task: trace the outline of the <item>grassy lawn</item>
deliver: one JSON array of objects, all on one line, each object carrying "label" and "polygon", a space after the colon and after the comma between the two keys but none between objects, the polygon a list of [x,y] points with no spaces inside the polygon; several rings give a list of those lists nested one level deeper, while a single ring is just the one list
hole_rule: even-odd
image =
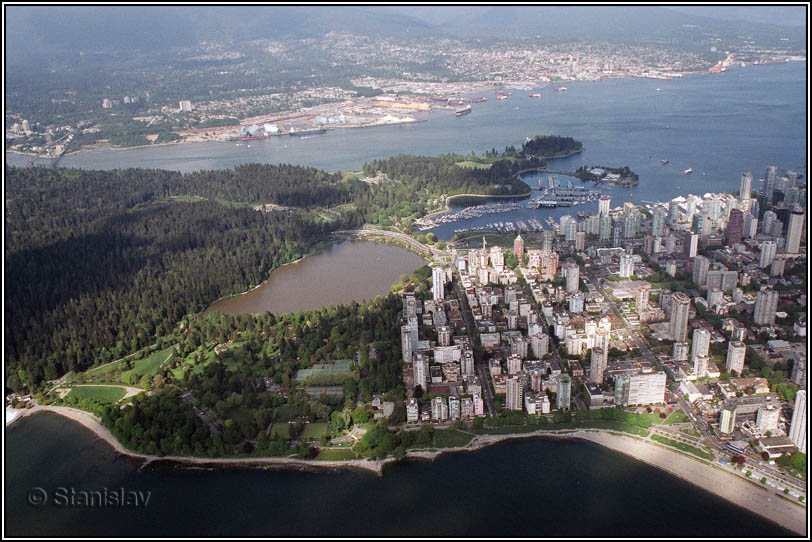
[{"label": "grassy lawn", "polygon": [[675,410],[663,421],[660,423],[667,424],[683,423],[688,421],[688,416],[681,410]]},{"label": "grassy lawn", "polygon": [[651,439],[655,441],[678,449],[682,451],[687,452],[707,460],[711,460],[712,456],[706,452],[690,445],[666,438],[659,435],[652,435]]},{"label": "grassy lawn", "polygon": [[449,429],[445,430],[438,430],[434,432],[434,446],[440,448],[461,447],[467,445],[473,437],[473,435],[453,429]]},{"label": "grassy lawn", "polygon": [[174,350],[174,345],[167,348],[155,352],[146,358],[134,361],[131,369],[122,373],[122,378],[126,380],[130,376],[132,382],[136,381],[141,377],[145,375],[151,376],[156,373],[159,367]]},{"label": "grassy lawn", "polygon": [[700,436],[700,433],[694,429],[682,429],[679,431],[688,435],[696,437]]},{"label": "grassy lawn", "polygon": [[276,408],[276,421],[288,421],[301,415],[299,408],[294,406],[288,405],[284,405]]},{"label": "grassy lawn", "polygon": [[114,404],[121,400],[124,396],[126,392],[124,388],[115,386],[79,386],[72,389],[68,396],[78,399],[89,399],[104,403]]},{"label": "grassy lawn", "polygon": [[492,165],[491,163],[487,163],[477,162],[469,160],[463,161],[454,163],[459,167],[471,168],[482,169],[489,169]]},{"label": "grassy lawn", "polygon": [[350,449],[344,448],[345,449],[320,448],[318,454],[313,460],[332,461],[359,459],[358,455]]},{"label": "grassy lawn", "polygon": [[311,423],[305,424],[300,438],[311,439],[315,440],[328,433],[328,428],[326,422],[315,422]]}]

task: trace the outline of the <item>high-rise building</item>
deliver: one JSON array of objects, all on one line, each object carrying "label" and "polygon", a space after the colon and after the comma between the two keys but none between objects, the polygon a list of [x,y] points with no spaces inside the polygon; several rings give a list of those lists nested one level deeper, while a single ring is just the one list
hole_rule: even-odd
[{"label": "high-rise building", "polygon": [[542,234],[542,244],[541,248],[542,252],[547,253],[552,253],[553,249],[553,244],[554,236],[553,232],[548,230],[544,230]]},{"label": "high-rise building", "polygon": [[764,214],[761,221],[762,233],[770,236],[773,229],[773,224],[777,221],[777,217],[776,213],[771,210],[767,210]]},{"label": "high-rise building", "polygon": [[792,254],[796,254],[799,252],[800,244],[803,232],[803,226],[805,215],[804,211],[799,206],[794,206],[790,214],[787,236],[787,242],[785,252]]},{"label": "high-rise building", "polygon": [[719,429],[721,434],[729,434],[733,432],[736,420],[736,412],[737,404],[735,400],[730,399],[725,401],[720,414],[720,420]]},{"label": "high-rise building", "polygon": [[613,223],[612,227],[611,242],[612,247],[618,247],[621,245],[621,241],[623,230],[622,226],[617,223]]},{"label": "high-rise building", "polygon": [[438,326],[438,345],[442,347],[451,345],[452,330],[450,326]]},{"label": "high-rise building", "polygon": [[514,253],[518,261],[519,265],[521,265],[524,252],[524,241],[519,233],[514,241]]},{"label": "high-rise building", "polygon": [[558,410],[569,410],[571,397],[571,378],[565,373],[558,374],[558,383],[557,406]]},{"label": "high-rise building", "polygon": [[523,408],[523,388],[521,376],[517,375],[508,378],[506,384],[506,407],[510,410],[514,410],[521,411]]},{"label": "high-rise building", "polygon": [[639,288],[635,297],[635,302],[638,313],[647,310],[649,305],[649,296],[650,286],[646,285]]},{"label": "high-rise building", "polygon": [[661,206],[655,206],[652,217],[652,235],[657,236],[662,236],[666,220],[666,209]]},{"label": "high-rise building", "polygon": [[771,264],[774,259],[776,255],[777,250],[777,246],[776,241],[770,240],[764,242],[761,246],[760,256],[759,261],[759,265],[761,268],[765,268]]},{"label": "high-rise building", "polygon": [[624,225],[623,236],[627,239],[633,238],[638,234],[639,218],[640,215],[636,207],[632,207],[629,211],[624,213]]},{"label": "high-rise building", "polygon": [[576,251],[582,251],[585,249],[585,245],[586,233],[584,232],[576,232],[575,237],[575,247]]},{"label": "high-rise building", "polygon": [[694,283],[701,287],[706,285],[711,263],[709,259],[701,255],[697,255],[693,262],[693,268],[692,279]]},{"label": "high-rise building", "polygon": [[661,403],[665,402],[666,375],[663,371],[648,373],[641,372],[634,374],[621,374],[615,376],[615,402],[617,406],[643,405]]},{"label": "high-rise building", "polygon": [[689,346],[687,342],[675,342],[673,345],[672,354],[672,358],[676,361],[685,361],[688,359],[689,351]]},{"label": "high-rise building", "polygon": [[442,301],[444,297],[445,273],[442,267],[436,266],[432,268],[433,290],[433,301]]},{"label": "high-rise building", "polygon": [[415,387],[419,385],[424,392],[428,391],[430,381],[428,360],[422,353],[418,353],[415,357],[414,367],[413,365],[414,383]]},{"label": "high-rise building", "polygon": [[564,273],[566,280],[566,292],[570,293],[579,291],[579,267],[577,263],[573,262],[568,262],[564,267]]},{"label": "high-rise building", "polygon": [[743,233],[743,237],[748,238],[752,238],[757,235],[758,219],[749,212],[744,215]]},{"label": "high-rise building", "polygon": [[777,166],[769,166],[766,171],[765,175],[764,188],[764,194],[768,204],[771,204],[773,201],[775,187],[777,175]]},{"label": "high-rise building", "polygon": [[671,311],[671,315],[669,327],[669,334],[672,340],[679,342],[685,341],[687,337],[687,327],[690,305],[690,298],[685,294],[681,292],[676,292],[673,296]]},{"label": "high-rise building", "polygon": [[729,216],[726,233],[727,246],[732,246],[735,244],[741,243],[743,232],[743,219],[744,215],[742,211],[738,209],[732,209]]},{"label": "high-rise building", "polygon": [[789,438],[793,443],[802,453],[806,453],[807,443],[807,399],[805,390],[799,390],[796,395],[794,410],[790,427]]},{"label": "high-rise building", "polygon": [[676,227],[679,221],[679,203],[672,199],[669,203],[669,213],[668,211],[669,219],[669,223],[672,227]]},{"label": "high-rise building", "polygon": [[807,362],[806,358],[799,358],[795,360],[792,371],[791,379],[794,384],[804,387],[806,387]]},{"label": "high-rise building", "polygon": [[761,431],[774,431],[778,428],[780,413],[780,409],[771,404],[758,408],[756,424]]},{"label": "high-rise building", "polygon": [[776,290],[767,289],[759,291],[756,297],[753,320],[757,325],[766,325],[770,326],[774,325],[779,298],[779,294]]},{"label": "high-rise building", "polygon": [[592,348],[591,356],[590,381],[599,385],[603,382],[604,374],[608,361],[608,351],[607,351],[600,347]]},{"label": "high-rise building", "polygon": [[405,363],[411,363],[413,354],[412,344],[411,337],[411,330],[410,326],[406,325],[407,326],[401,326],[402,352],[402,358]]},{"label": "high-rise building", "polygon": [[606,240],[610,239],[612,232],[612,218],[608,215],[601,215],[599,221],[599,238],[602,240]]},{"label": "high-rise building", "polygon": [[694,330],[691,349],[691,360],[694,365],[694,373],[697,378],[701,378],[705,376],[709,351],[710,341],[710,334],[706,329],[698,328]]},{"label": "high-rise building", "polygon": [[738,375],[742,374],[744,367],[746,347],[741,341],[729,342],[726,363],[726,368],[727,372],[734,372]]},{"label": "high-rise building", "polygon": [[543,333],[539,333],[530,337],[531,341],[531,347],[533,354],[535,358],[540,359],[544,357],[548,353],[549,349],[549,336]]},{"label": "high-rise building", "polygon": [[611,197],[607,195],[604,195],[599,198],[599,215],[602,217],[609,216]]},{"label": "high-rise building", "polygon": [[182,111],[192,111],[193,105],[192,107],[192,102],[188,100],[182,100],[180,101],[179,102],[179,109]]},{"label": "high-rise building", "polygon": [[627,278],[632,276],[634,272],[633,256],[629,254],[623,254],[620,258],[619,273],[619,277],[623,278]]},{"label": "high-rise building", "polygon": [[740,195],[739,197],[742,202],[746,202],[745,210],[749,209],[749,203],[751,198],[752,178],[753,180],[752,171],[745,171],[742,175],[741,180],[740,191]]},{"label": "high-rise building", "polygon": [[577,231],[577,222],[575,219],[571,219],[566,223],[565,241],[570,242],[574,242]]}]

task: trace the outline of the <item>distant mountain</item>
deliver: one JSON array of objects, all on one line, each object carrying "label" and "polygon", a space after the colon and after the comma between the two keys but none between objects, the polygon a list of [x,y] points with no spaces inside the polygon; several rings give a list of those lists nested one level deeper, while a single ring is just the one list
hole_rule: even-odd
[{"label": "distant mountain", "polygon": [[[107,54],[159,52],[174,47],[192,47],[202,41],[317,38],[331,31],[406,39],[432,36],[467,39],[539,39],[544,42],[604,41],[659,43],[679,47],[696,47],[703,37],[712,34],[723,40],[722,46],[744,36],[764,44],[801,49],[805,44],[805,26],[781,27],[744,21],[725,21],[657,6],[385,6],[378,7],[340,6],[6,6],[6,61],[12,65],[76,58],[80,51]],[[745,13],[725,6],[715,6],[708,14],[719,15]],[[780,36],[789,39],[779,43]]]},{"label": "distant mountain", "polygon": [[806,22],[806,14],[807,6],[800,5],[792,6],[771,5],[765,6],[708,5],[704,6],[695,6],[686,5],[682,6],[667,6],[666,9],[693,15],[705,17],[726,21],[744,21],[753,23],[786,26],[804,26]]}]

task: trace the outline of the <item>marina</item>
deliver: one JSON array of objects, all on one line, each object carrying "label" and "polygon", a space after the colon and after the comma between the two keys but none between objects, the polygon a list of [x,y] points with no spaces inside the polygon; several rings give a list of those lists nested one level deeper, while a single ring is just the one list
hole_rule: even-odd
[{"label": "marina", "polygon": [[495,222],[489,223],[483,226],[476,226],[465,228],[455,229],[454,233],[473,232],[495,232],[499,233],[532,232],[536,232],[545,230],[542,224],[538,219],[533,218],[526,220],[522,220],[502,222]]},{"label": "marina", "polygon": [[520,203],[512,202],[498,202],[466,207],[458,211],[451,212],[432,218],[425,217],[415,220],[414,224],[416,228],[422,231],[433,228],[441,224],[446,224],[455,222],[461,220],[476,218],[489,214],[495,214],[519,210],[523,207]]}]

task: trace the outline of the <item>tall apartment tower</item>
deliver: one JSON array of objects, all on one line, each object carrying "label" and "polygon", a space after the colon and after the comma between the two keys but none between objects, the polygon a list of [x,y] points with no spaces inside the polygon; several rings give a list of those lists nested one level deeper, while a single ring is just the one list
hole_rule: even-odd
[{"label": "tall apartment tower", "polygon": [[769,266],[775,258],[777,251],[777,245],[775,241],[769,240],[771,241],[765,241],[761,246],[760,256],[759,261],[759,265],[761,268],[765,268]]},{"label": "tall apartment tower", "polygon": [[796,254],[799,252],[800,244],[803,232],[803,227],[805,215],[804,211],[798,206],[794,206],[790,214],[787,236],[787,242],[785,252],[792,254]]},{"label": "tall apartment tower", "polygon": [[805,390],[799,390],[796,395],[794,410],[790,428],[789,438],[793,443],[801,452],[806,453],[807,443],[807,399]]},{"label": "tall apartment tower", "polygon": [[520,233],[514,241],[514,253],[520,266],[522,262],[522,258],[524,254],[524,241]]},{"label": "tall apartment tower", "polygon": [[413,368],[414,382],[415,387],[419,385],[424,392],[428,391],[429,384],[430,380],[429,375],[429,366],[428,359],[422,354],[417,354],[416,357]]},{"label": "tall apartment tower", "polygon": [[521,411],[523,407],[523,388],[521,376],[517,375],[507,379],[506,386],[506,405],[509,410],[516,410]]},{"label": "tall apartment tower", "polygon": [[579,291],[579,267],[577,263],[573,262],[568,262],[564,268],[564,272],[566,280],[566,292],[570,293]]},{"label": "tall apartment tower", "polygon": [[438,266],[432,268],[433,289],[433,301],[442,301],[444,297],[445,274],[443,268]]},{"label": "tall apartment tower", "polygon": [[656,206],[653,212],[652,221],[652,235],[657,236],[662,236],[666,220],[667,212],[665,208],[661,206]]},{"label": "tall apartment tower", "polygon": [[669,329],[670,338],[677,342],[684,342],[687,337],[687,327],[690,304],[690,298],[685,294],[681,292],[676,292],[673,296]]},{"label": "tall apartment tower", "polygon": [[599,214],[601,217],[605,216],[609,216],[610,207],[611,199],[609,196],[605,195],[599,198]]},{"label": "tall apartment tower", "polygon": [[710,269],[710,260],[704,256],[699,255],[694,259],[693,266],[692,280],[699,287],[705,286],[707,282],[707,276]]},{"label": "tall apartment tower", "polygon": [[565,373],[558,374],[558,384],[557,407],[560,410],[569,410],[570,406],[571,392],[571,378]]},{"label": "tall apartment tower", "polygon": [[779,293],[774,290],[768,289],[759,291],[757,295],[754,311],[754,322],[759,325],[766,325],[770,326],[774,325],[779,298]]},{"label": "tall apartment tower", "polygon": [[751,197],[752,181],[753,177],[751,171],[744,171],[741,178],[740,195],[740,199],[745,205],[745,210],[749,210],[749,204]]},{"label": "tall apartment tower", "polygon": [[777,175],[777,166],[769,166],[766,171],[765,175],[764,188],[764,194],[769,205],[773,203],[773,195],[775,188],[776,179]]},{"label": "tall apartment tower", "polygon": [[726,233],[727,246],[731,246],[742,242],[743,233],[744,213],[738,209],[732,209],[729,216]]},{"label": "tall apartment tower", "polygon": [[607,366],[608,358],[608,351],[607,351],[600,347],[592,348],[590,375],[590,381],[598,385],[602,384],[604,377],[604,372]]},{"label": "tall apartment tower", "polygon": [[737,341],[735,342],[729,342],[726,363],[726,369],[728,373],[735,371],[737,375],[741,375],[744,367],[746,347],[742,342]]}]

